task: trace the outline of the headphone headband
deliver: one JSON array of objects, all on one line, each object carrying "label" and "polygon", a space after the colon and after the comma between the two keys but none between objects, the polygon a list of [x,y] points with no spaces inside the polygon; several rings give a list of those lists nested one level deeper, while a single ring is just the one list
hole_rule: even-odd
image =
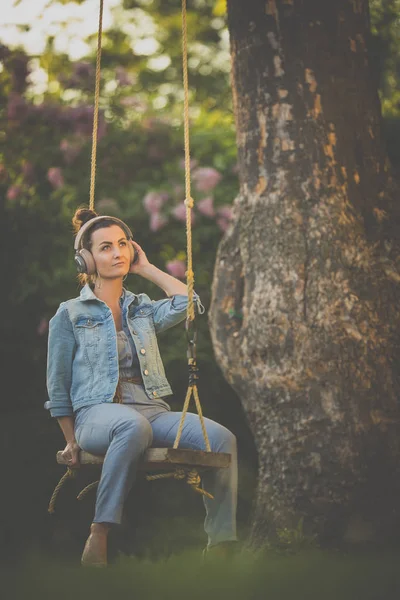
[{"label": "headphone headband", "polygon": [[75,238],[74,245],[74,249],[77,253],[80,247],[82,238],[85,232],[92,227],[93,224],[102,220],[111,220],[121,227],[127,235],[128,239],[133,237],[132,233],[129,227],[121,220],[115,217],[111,216],[98,216],[86,222],[79,230]]}]

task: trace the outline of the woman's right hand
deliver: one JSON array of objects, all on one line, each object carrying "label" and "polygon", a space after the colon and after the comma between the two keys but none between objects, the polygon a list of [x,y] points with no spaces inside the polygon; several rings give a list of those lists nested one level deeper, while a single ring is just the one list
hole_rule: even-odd
[{"label": "woman's right hand", "polygon": [[65,448],[62,452],[62,457],[66,460],[68,467],[73,468],[78,468],[80,465],[79,460],[79,456],[80,448],[75,440],[74,441],[68,442]]}]

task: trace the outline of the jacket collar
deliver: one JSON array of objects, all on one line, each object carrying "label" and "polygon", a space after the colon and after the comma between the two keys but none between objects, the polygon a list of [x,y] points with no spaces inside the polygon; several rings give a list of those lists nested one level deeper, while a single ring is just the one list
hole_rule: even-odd
[{"label": "jacket collar", "polygon": [[[133,302],[138,303],[138,296],[135,294],[124,288],[123,287],[122,294],[120,300],[123,306],[129,305]],[[100,301],[94,293],[90,287],[88,283],[82,288],[79,298],[82,302],[83,301],[93,300]]]}]

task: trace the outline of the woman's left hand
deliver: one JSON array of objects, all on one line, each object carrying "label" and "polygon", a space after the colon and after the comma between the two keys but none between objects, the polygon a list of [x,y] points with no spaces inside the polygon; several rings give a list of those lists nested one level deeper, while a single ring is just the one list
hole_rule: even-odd
[{"label": "woman's left hand", "polygon": [[139,274],[142,270],[150,265],[150,264],[144,251],[136,241],[130,240],[130,242],[134,246],[135,254],[139,258],[130,266],[129,273]]}]

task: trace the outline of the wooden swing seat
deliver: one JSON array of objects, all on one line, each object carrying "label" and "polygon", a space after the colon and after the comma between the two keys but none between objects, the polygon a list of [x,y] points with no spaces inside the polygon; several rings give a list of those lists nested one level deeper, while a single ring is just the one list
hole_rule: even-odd
[{"label": "wooden swing seat", "polygon": [[[231,455],[227,453],[219,453],[177,448],[149,448],[146,452],[142,460],[139,465],[141,471],[170,470],[174,467],[203,469],[216,468],[226,468],[230,465]],[[102,465],[105,457],[101,455],[94,455],[81,450],[79,456],[81,466],[90,465]],[[62,451],[57,451],[57,463],[68,467],[68,463],[62,455]]]}]

